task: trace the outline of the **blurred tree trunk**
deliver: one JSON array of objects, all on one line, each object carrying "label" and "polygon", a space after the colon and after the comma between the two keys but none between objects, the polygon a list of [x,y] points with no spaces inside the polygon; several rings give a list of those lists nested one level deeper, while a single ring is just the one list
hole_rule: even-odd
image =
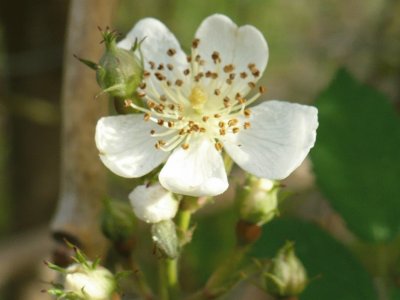
[{"label": "blurred tree trunk", "polygon": [[102,201],[106,194],[106,169],[100,162],[94,140],[95,125],[98,119],[106,114],[107,102],[103,99],[94,99],[100,90],[95,80],[94,72],[74,58],[73,54],[98,61],[103,51],[103,46],[99,44],[101,36],[97,28],[99,26],[103,28],[111,24],[113,11],[118,0],[71,0],[67,32],[67,42],[65,50],[64,73],[62,93],[62,149],[61,192],[57,211],[52,224],[52,228],[55,238],[60,242],[57,247],[55,255],[56,263],[63,263],[68,256],[62,239],[66,238],[81,247],[88,256],[93,257],[104,256],[107,246],[106,241],[100,232],[99,215],[102,205]]},{"label": "blurred tree trunk", "polygon": [[[5,55],[6,73],[4,78],[6,90],[4,94],[8,117],[7,127],[10,139],[10,164],[7,173],[11,181],[12,215],[9,219],[11,231],[20,231],[38,224],[48,222],[49,216],[53,210],[55,201],[58,191],[59,155],[59,137],[58,108],[60,90],[63,44],[65,28],[67,1],[36,1],[24,0],[22,1],[0,1],[0,16],[4,29]],[[42,107],[53,115],[43,115]]]}]

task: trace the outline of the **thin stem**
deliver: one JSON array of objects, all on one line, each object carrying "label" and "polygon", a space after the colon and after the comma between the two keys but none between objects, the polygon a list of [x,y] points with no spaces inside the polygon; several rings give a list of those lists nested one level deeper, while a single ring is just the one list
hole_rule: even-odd
[{"label": "thin stem", "polygon": [[178,277],[178,263],[177,259],[167,259],[165,260],[166,268],[166,275],[169,298],[171,300],[179,299],[180,290],[179,286]]},{"label": "thin stem", "polygon": [[166,270],[166,266],[165,259],[160,259],[159,262],[159,296],[160,300],[169,300],[169,294],[167,281]]}]

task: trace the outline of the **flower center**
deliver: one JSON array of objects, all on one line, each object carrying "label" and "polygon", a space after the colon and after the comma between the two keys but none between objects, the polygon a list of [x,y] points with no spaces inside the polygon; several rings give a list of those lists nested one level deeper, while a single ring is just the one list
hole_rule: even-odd
[{"label": "flower center", "polygon": [[[260,76],[260,72],[254,63],[249,63],[246,69],[239,69],[233,64],[221,64],[224,60],[217,51],[212,52],[208,64],[198,52],[199,39],[194,39],[192,46],[192,53],[188,58],[188,67],[182,70],[170,63],[156,63],[152,61],[147,62],[149,68],[143,72],[144,80],[139,87],[138,96],[146,101],[147,108],[135,104],[128,99],[125,104],[145,113],[144,120],[156,123],[161,129],[154,128],[150,131],[150,135],[156,139],[155,147],[163,151],[171,151],[180,145],[185,150],[190,148],[190,141],[194,138],[201,135],[213,142],[218,152],[223,149],[222,141],[227,134],[236,134],[243,129],[251,128],[250,120],[251,110],[245,107],[254,102],[265,90],[261,85],[253,96],[248,99],[244,96],[257,87],[255,81]],[[174,49],[169,49],[166,54],[171,57],[178,52]]]},{"label": "flower center", "polygon": [[192,107],[195,111],[200,112],[202,111],[204,105],[207,101],[208,100],[208,96],[207,94],[201,87],[197,86],[192,89],[190,94],[189,97],[188,97]]}]

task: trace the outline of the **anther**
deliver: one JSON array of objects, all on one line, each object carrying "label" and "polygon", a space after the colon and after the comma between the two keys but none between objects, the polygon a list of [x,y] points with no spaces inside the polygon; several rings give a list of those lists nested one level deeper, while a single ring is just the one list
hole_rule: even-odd
[{"label": "anther", "polygon": [[229,76],[229,79],[234,80],[236,75],[235,73],[231,73]]},{"label": "anther", "polygon": [[256,84],[253,82],[248,82],[248,86],[253,89],[254,88],[256,87]]},{"label": "anther", "polygon": [[165,79],[166,77],[160,73],[158,72],[154,73],[154,74],[159,81],[161,81]]},{"label": "anther", "polygon": [[215,145],[215,147],[217,151],[221,151],[223,147],[223,146],[220,142],[216,142]]},{"label": "anther", "polygon": [[251,113],[250,109],[245,109],[244,112],[245,117],[248,118],[250,117]]},{"label": "anther", "polygon": [[234,127],[232,130],[233,133],[235,134],[239,132],[241,130],[237,127]]},{"label": "anther", "polygon": [[223,128],[222,127],[219,131],[220,135],[224,136],[226,134],[226,130]]},{"label": "anther", "polygon": [[167,55],[172,56],[176,54],[176,50],[172,48],[170,48],[169,50],[168,48]]},{"label": "anther", "polygon": [[214,92],[215,95],[217,96],[221,94],[221,93],[220,89],[215,89]]},{"label": "anther", "polygon": [[217,114],[219,113],[215,114],[214,113],[214,118],[220,118],[221,116],[221,114]]},{"label": "anther", "polygon": [[152,68],[152,71],[155,67],[155,63],[152,61],[147,62],[149,63],[150,67],[151,70]]},{"label": "anther", "polygon": [[266,88],[264,86],[260,86],[259,88],[259,92],[262,94],[264,94],[266,92]]},{"label": "anther", "polygon": [[172,71],[173,69],[173,65],[171,64],[167,64],[167,66],[168,70]]},{"label": "anther", "polygon": [[241,72],[240,75],[241,78],[244,79],[248,76],[246,72]]},{"label": "anther", "polygon": [[141,82],[139,85],[139,86],[141,89],[145,89],[146,87],[146,83],[145,82]]},{"label": "anther", "polygon": [[143,74],[144,77],[148,77],[152,74],[150,72],[146,71],[144,71]]},{"label": "anther", "polygon": [[189,144],[185,143],[180,146],[185,150],[187,150],[189,148]]},{"label": "anther", "polygon": [[157,105],[153,102],[149,100],[147,102],[147,106],[152,109],[153,108]]},{"label": "anther", "polygon": [[178,78],[175,82],[175,85],[180,87],[181,86],[183,85],[183,81],[179,79]]},{"label": "anther", "polygon": [[190,63],[192,60],[192,58],[189,54],[186,58],[188,63]]},{"label": "anther", "polygon": [[226,78],[226,83],[229,85],[233,84],[232,83],[232,79],[228,78],[227,80]]},{"label": "anther", "polygon": [[150,132],[151,135],[154,135],[155,134],[155,130],[152,129]]},{"label": "anther", "polygon": [[203,122],[207,122],[207,121],[209,118],[209,116],[203,116],[202,119]]},{"label": "anther", "polygon": [[190,70],[189,69],[185,69],[183,72],[183,74],[187,76],[188,74],[189,76]]},{"label": "anther", "polygon": [[164,69],[164,65],[162,63],[160,64],[159,65],[157,69],[159,70],[163,70]]},{"label": "anther", "polygon": [[245,122],[243,126],[245,130],[246,129],[250,128],[250,122]]},{"label": "anther", "polygon": [[228,122],[228,126],[231,127],[235,126],[238,122],[238,120],[236,119],[230,119]]},{"label": "anther", "polygon": [[220,128],[224,128],[225,126],[225,122],[221,121],[218,123],[218,125]]},{"label": "anther", "polygon": [[242,97],[240,93],[236,93],[235,98],[237,100],[241,99]]},{"label": "anther", "polygon": [[132,100],[126,99],[124,102],[124,106],[126,107],[130,107],[133,103]]},{"label": "anther", "polygon": [[166,82],[167,86],[171,86],[171,81],[167,80]]},{"label": "anther", "polygon": [[233,66],[235,65],[230,64],[225,66],[224,66],[223,70],[225,73],[229,73],[233,71],[235,67]]},{"label": "anther", "polygon": [[197,48],[200,42],[200,39],[196,38],[192,41],[192,48]]},{"label": "anther", "polygon": [[145,113],[144,116],[144,121],[148,121],[150,118],[151,117],[149,113]]},{"label": "anther", "polygon": [[157,124],[161,126],[164,124],[164,120],[162,119],[158,119]]},{"label": "anther", "polygon": [[168,107],[169,108],[172,110],[175,110],[175,105],[173,104],[169,104]]},{"label": "anther", "polygon": [[171,128],[174,126],[174,122],[172,121],[168,121],[168,127]]},{"label": "anther", "polygon": [[165,95],[160,95],[160,100],[164,102],[167,101],[167,96]]},{"label": "anther", "polygon": [[214,51],[211,56],[211,57],[213,60],[213,61],[215,64],[221,62],[220,55],[217,51]]}]

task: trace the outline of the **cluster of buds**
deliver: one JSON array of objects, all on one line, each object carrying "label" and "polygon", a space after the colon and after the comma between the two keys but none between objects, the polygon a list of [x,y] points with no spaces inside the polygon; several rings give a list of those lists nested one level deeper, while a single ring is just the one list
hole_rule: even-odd
[{"label": "cluster of buds", "polygon": [[48,267],[58,272],[62,275],[63,281],[62,283],[52,283],[53,287],[46,291],[51,295],[55,295],[57,299],[74,300],[110,300],[115,294],[117,286],[117,276],[115,276],[107,269],[99,265],[99,260],[93,262],[87,259],[85,255],[78,249],[74,247],[75,252],[74,263],[66,268],[62,268],[49,262],[46,262]]}]

